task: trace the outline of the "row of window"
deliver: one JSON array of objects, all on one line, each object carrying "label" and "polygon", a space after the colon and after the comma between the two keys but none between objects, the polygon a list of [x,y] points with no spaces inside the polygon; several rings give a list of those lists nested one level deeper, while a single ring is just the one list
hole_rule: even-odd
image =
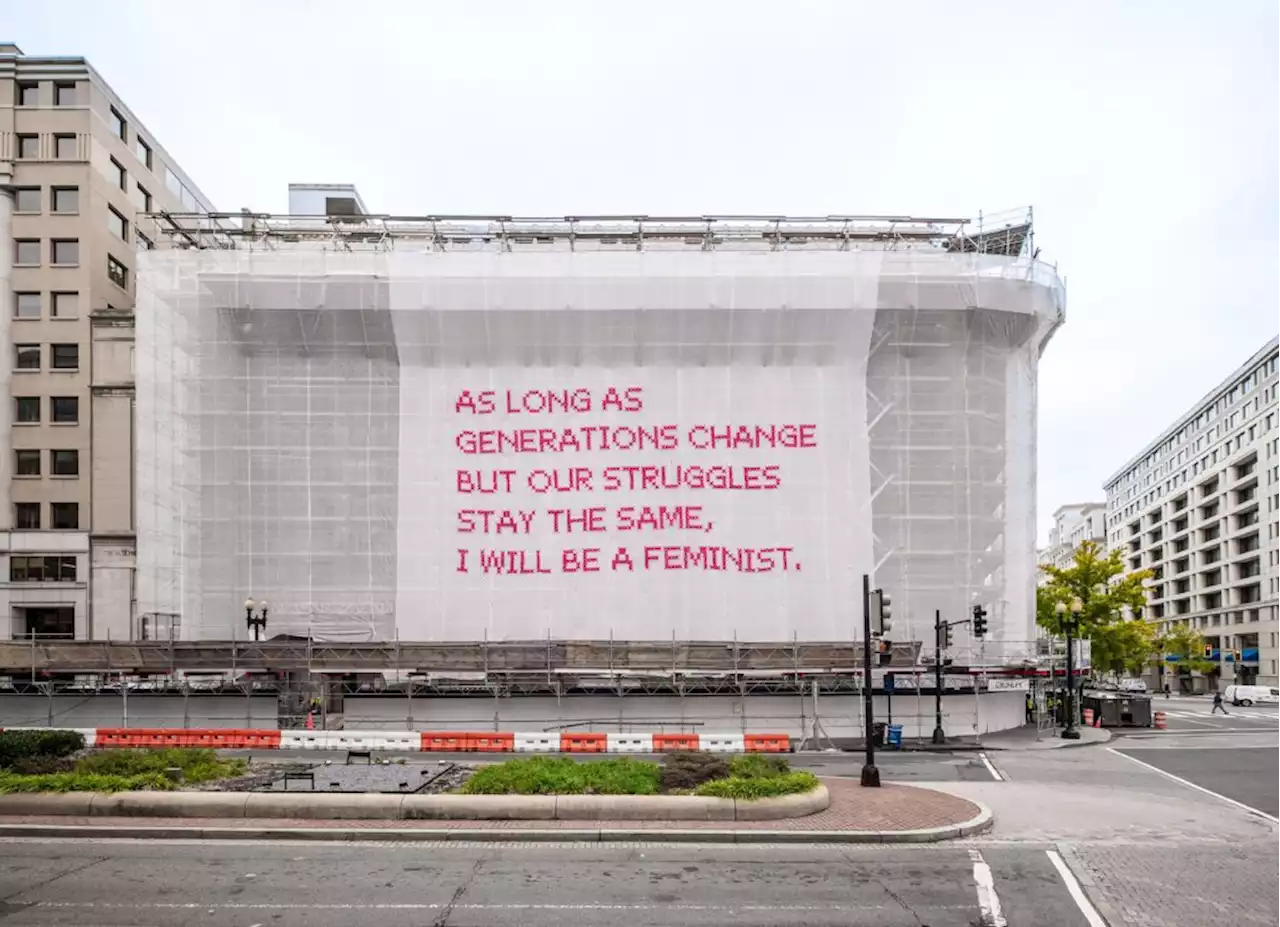
[{"label": "row of window", "polygon": [[[48,410],[50,422],[56,424],[77,424],[79,420],[79,398],[72,396],[48,396]],[[15,408],[15,423],[29,425],[41,423],[44,398],[36,396],[20,396],[14,398]]]},{"label": "row of window", "polygon": [[77,578],[77,557],[70,555],[11,555],[10,560],[10,582],[75,582]]},{"label": "row of window", "polygon": [[[54,147],[53,152],[55,159],[72,161],[79,160],[80,155],[78,137],[75,133],[54,133],[53,138]],[[40,134],[26,133],[21,133],[16,136],[16,152],[18,160],[37,160],[41,158],[40,141]]]},{"label": "row of window", "polygon": [[[62,107],[79,105],[81,101],[77,84],[73,81],[53,82],[51,99],[52,105]],[[17,105],[21,107],[36,107],[42,105],[41,85],[37,82],[31,81],[22,81],[17,84]]]},{"label": "row of window", "polygon": [[[79,345],[74,343],[48,344],[49,352],[50,370],[74,371],[79,369]],[[15,371],[40,371],[42,367],[43,346],[39,344],[14,344],[15,355],[14,366]]]},{"label": "row of window", "polygon": [[[80,206],[79,186],[51,186],[50,191],[50,211],[55,214],[78,214]],[[14,187],[14,212],[20,214],[38,214],[43,212],[43,190],[38,186]]]},{"label": "row of window", "polygon": [[[50,239],[50,265],[57,267],[74,267],[80,265],[80,243],[78,239]],[[25,267],[40,266],[43,262],[42,239],[14,239],[14,265]],[[107,277],[122,289],[127,289],[129,271],[126,265],[113,256],[107,255]],[[122,237],[128,234],[127,223],[113,208],[108,214],[117,218],[124,225],[116,231]],[[152,247],[150,241],[146,241],[146,248]]]},{"label": "row of window", "polygon": [[[79,530],[79,503],[69,502],[53,502],[48,504],[49,512],[49,528],[53,530]],[[44,530],[43,503],[37,502],[16,502],[14,506],[14,524],[16,530]]]},{"label": "row of window", "polygon": [[[53,449],[48,451],[49,459],[49,471],[51,475],[62,477],[76,477],[80,476],[79,463],[79,451],[74,449]],[[43,475],[42,465],[45,452],[39,449],[14,449],[14,472],[17,477],[39,477]]]},{"label": "row of window", "polygon": [[[40,292],[25,291],[14,293],[14,318],[21,320],[38,320],[44,318],[44,294]],[[74,291],[56,291],[49,293],[50,317],[58,319],[74,319],[79,317],[79,293]]]}]

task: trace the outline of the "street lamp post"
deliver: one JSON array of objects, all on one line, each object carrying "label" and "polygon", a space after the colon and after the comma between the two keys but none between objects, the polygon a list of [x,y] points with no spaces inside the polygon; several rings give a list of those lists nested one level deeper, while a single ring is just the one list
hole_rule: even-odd
[{"label": "street lamp post", "polygon": [[[1075,704],[1073,634],[1078,632],[1078,624],[1083,605],[1081,598],[1075,597],[1071,602],[1069,607],[1061,601],[1055,604],[1055,612],[1065,628],[1066,642],[1066,685],[1067,689],[1066,710],[1066,725],[1061,734],[1062,739],[1076,740],[1081,738],[1076,726],[1077,709]],[[1068,610],[1072,616],[1066,620]]]},{"label": "street lamp post", "polygon": [[265,600],[258,602],[251,598],[247,598],[244,602],[246,626],[254,641],[261,641],[261,634],[266,632],[268,613],[268,604]]}]

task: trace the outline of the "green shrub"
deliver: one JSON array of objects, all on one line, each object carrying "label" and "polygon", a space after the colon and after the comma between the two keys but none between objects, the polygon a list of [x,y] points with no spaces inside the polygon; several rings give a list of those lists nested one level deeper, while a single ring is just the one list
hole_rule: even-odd
[{"label": "green shrub", "polygon": [[21,758],[14,761],[10,768],[11,773],[22,775],[41,775],[70,772],[75,771],[76,761],[68,757],[56,757],[39,755]]},{"label": "green shrub", "polygon": [[38,775],[17,775],[0,771],[0,794],[24,792],[110,792],[144,790],[171,790],[176,785],[162,775],[150,774],[123,776],[88,774],[73,772]]},{"label": "green shrub", "polygon": [[704,783],[696,789],[696,794],[700,796],[750,800],[806,792],[816,788],[819,783],[817,778],[813,773],[806,771],[793,771],[782,774],[763,777],[746,777],[734,776]]},{"label": "green shrub", "polygon": [[569,757],[532,757],[512,760],[480,768],[462,786],[461,791],[466,794],[561,794],[650,795],[659,793],[661,782],[660,769],[656,763],[621,758],[597,761],[578,761]]},{"label": "green shrub", "polygon": [[182,781],[187,784],[197,784],[240,775],[246,766],[242,759],[221,760],[214,750],[201,748],[169,748],[165,749],[114,749],[97,752],[82,758],[76,765],[76,772],[81,774],[123,777],[154,775],[164,776],[166,770],[175,767],[182,770]]},{"label": "green shrub", "polygon": [[25,730],[21,731],[0,731],[0,769],[7,769],[17,761],[35,757],[49,757],[56,758],[68,756],[84,749],[85,743],[83,735],[75,731],[59,730]]},{"label": "green shrub", "polygon": [[661,787],[664,792],[689,791],[708,781],[725,778],[730,775],[730,764],[724,757],[713,754],[686,752],[670,754],[665,758],[661,773]]},{"label": "green shrub", "polygon": [[735,755],[730,763],[730,775],[739,778],[770,778],[787,774],[790,770],[789,761],[784,757],[776,755],[754,754]]}]

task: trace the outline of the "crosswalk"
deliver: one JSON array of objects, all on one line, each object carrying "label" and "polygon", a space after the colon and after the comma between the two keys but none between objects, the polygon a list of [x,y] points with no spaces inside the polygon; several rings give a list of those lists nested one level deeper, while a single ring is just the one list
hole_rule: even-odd
[{"label": "crosswalk", "polygon": [[1212,724],[1230,720],[1238,720],[1275,726],[1280,721],[1280,717],[1276,710],[1257,708],[1227,706],[1225,717],[1221,712],[1212,713],[1210,705],[1203,708],[1168,708],[1158,707],[1153,710],[1163,711],[1168,719]]}]

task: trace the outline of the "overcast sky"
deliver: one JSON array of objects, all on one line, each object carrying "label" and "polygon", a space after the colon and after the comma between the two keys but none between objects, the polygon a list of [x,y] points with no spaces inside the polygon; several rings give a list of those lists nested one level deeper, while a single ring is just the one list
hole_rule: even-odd
[{"label": "overcast sky", "polygon": [[1032,204],[1042,259],[1057,263],[1068,282],[1068,322],[1048,348],[1041,370],[1039,515],[1043,531],[1058,504],[1102,498],[1101,482],[1280,329],[1280,183],[1280,21],[1275,0],[1161,0],[909,2],[701,0],[487,2],[267,0],[114,0],[0,0],[0,28],[28,54],[85,55],[219,208],[284,211],[289,181],[354,182],[371,210],[401,214],[487,212],[511,215],[751,213],[973,215]]}]

